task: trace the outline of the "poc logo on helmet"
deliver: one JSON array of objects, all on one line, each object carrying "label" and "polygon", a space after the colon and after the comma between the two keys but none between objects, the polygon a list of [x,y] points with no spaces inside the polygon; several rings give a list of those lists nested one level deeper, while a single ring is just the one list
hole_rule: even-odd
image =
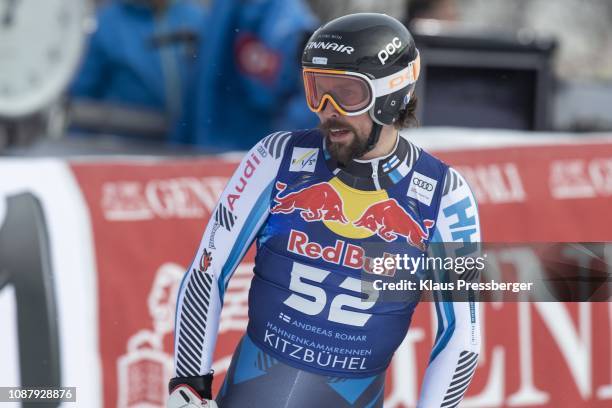
[{"label": "poc logo on helmet", "polygon": [[396,51],[400,48],[402,44],[400,39],[396,36],[391,42],[386,45],[383,49],[379,51],[378,56],[379,59],[382,65],[384,65],[391,55],[395,54]]}]

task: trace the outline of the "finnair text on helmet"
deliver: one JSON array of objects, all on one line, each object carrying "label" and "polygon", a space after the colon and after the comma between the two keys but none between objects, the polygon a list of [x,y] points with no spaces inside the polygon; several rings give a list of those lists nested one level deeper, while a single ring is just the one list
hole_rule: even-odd
[{"label": "finnair text on helmet", "polygon": [[315,41],[307,43],[306,50],[315,49],[321,49],[330,50],[338,52],[342,52],[346,53],[350,55],[354,52],[354,48],[343,44],[339,44],[334,42],[326,42],[320,41],[316,42]]},{"label": "finnair text on helmet", "polygon": [[397,37],[396,37],[382,49],[378,52],[378,57],[382,65],[384,65],[390,56],[394,54],[400,48],[402,44],[401,40]]}]

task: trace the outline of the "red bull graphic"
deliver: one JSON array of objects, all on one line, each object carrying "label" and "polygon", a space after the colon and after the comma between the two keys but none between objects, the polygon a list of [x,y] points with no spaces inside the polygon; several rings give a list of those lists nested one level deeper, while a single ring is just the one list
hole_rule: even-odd
[{"label": "red bull graphic", "polygon": [[365,210],[358,220],[353,223],[356,226],[366,228],[375,233],[383,239],[388,242],[396,240],[400,234],[407,238],[409,244],[425,251],[424,241],[428,239],[429,235],[429,229],[434,226],[435,221],[431,220],[424,220],[423,222],[425,229],[404,209],[401,207],[395,199],[391,198],[372,205]]},{"label": "red bull graphic", "polygon": [[201,272],[206,272],[210,266],[212,262],[212,257],[211,253],[204,249],[202,256],[200,260],[200,268],[199,268]]},{"label": "red bull graphic", "polygon": [[[372,257],[367,257],[364,248],[344,241],[339,239],[336,240],[334,246],[324,246],[317,242],[311,239],[307,233],[297,230],[291,229],[287,247],[287,251],[315,260],[322,260],[337,265],[345,266],[353,269],[362,270],[366,273],[389,276],[394,276],[396,272],[395,267],[389,268],[385,267],[384,271],[380,274],[374,273]],[[384,252],[383,258],[393,257],[393,254]]]},{"label": "red bull graphic", "polygon": [[276,187],[279,191],[274,199],[277,204],[269,211],[274,214],[276,213],[289,214],[295,211],[300,211],[300,215],[306,222],[319,221],[337,221],[344,224],[349,223],[344,211],[343,200],[333,186],[327,182],[321,182],[294,192],[289,193],[281,197],[280,194],[286,189],[287,185],[281,182],[276,182]]}]

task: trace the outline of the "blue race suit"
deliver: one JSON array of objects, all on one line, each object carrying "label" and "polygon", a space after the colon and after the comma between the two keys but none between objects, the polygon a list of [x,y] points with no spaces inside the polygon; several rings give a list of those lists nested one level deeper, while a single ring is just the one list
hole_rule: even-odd
[{"label": "blue race suit", "polygon": [[[363,271],[369,267],[364,249],[367,245],[402,241],[409,256],[417,257],[427,253],[430,242],[480,241],[476,202],[464,179],[456,171],[399,135],[392,154],[372,160],[355,160],[346,166],[339,166],[327,153],[319,130],[279,132],[265,138],[249,151],[226,188],[206,229],[195,261],[185,277],[178,296],[175,352],[177,376],[202,375],[210,370],[224,293],[234,270],[253,240],[257,238],[257,253],[249,297],[249,325],[218,401],[223,406],[251,406],[234,395],[247,394],[237,386],[246,378],[262,382],[240,371],[261,359],[270,362],[259,366],[261,376],[274,371],[288,377],[293,373],[303,373],[306,390],[274,398],[292,406],[307,406],[314,401],[294,401],[295,395],[312,396],[306,389],[319,381],[319,399],[323,388],[339,393],[335,379],[340,378],[346,384],[368,384],[364,387],[355,386],[349,398],[317,400],[316,406],[381,406],[384,372],[408,330],[417,301],[378,302],[375,292],[362,293]],[[420,407],[454,407],[460,402],[475,370],[479,345],[478,309],[470,302],[444,302],[439,299],[436,304],[439,327],[421,395]],[[252,407],[262,403],[251,395]]]}]

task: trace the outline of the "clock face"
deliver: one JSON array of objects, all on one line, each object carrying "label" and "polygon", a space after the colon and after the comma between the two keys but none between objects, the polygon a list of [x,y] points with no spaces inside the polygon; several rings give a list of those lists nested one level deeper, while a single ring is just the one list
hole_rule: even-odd
[{"label": "clock face", "polygon": [[85,37],[85,18],[89,9],[86,0],[0,0],[0,116],[16,117],[33,113],[43,108],[61,94],[71,79],[79,62]]}]

